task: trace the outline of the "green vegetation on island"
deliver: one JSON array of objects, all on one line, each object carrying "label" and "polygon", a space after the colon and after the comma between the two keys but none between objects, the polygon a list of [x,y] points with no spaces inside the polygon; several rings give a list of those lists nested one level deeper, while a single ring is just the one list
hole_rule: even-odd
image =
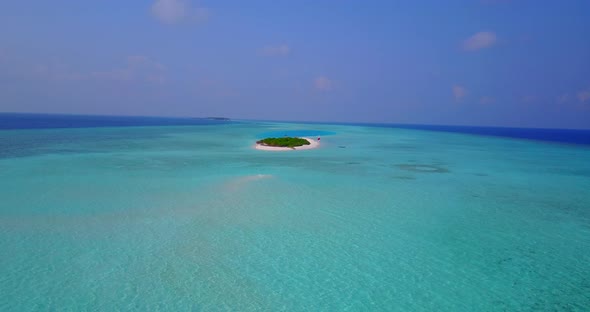
[{"label": "green vegetation on island", "polygon": [[257,141],[256,143],[259,144],[266,146],[281,147],[287,147],[292,148],[305,145],[309,145],[311,143],[305,139],[293,137],[283,137],[281,138],[266,138],[262,140]]}]

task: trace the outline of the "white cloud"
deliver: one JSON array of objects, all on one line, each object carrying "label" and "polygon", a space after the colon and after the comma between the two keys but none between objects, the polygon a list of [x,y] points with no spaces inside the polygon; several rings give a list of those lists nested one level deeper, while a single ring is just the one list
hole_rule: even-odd
[{"label": "white cloud", "polygon": [[150,69],[154,70],[163,71],[167,70],[166,66],[163,65],[145,56],[141,55],[132,55],[127,58],[128,64],[129,67],[138,68]]},{"label": "white cloud", "polygon": [[156,0],[151,8],[153,15],[160,21],[167,24],[171,24],[188,21],[205,21],[208,17],[209,13],[206,8],[193,6],[189,0]]},{"label": "white cloud", "polygon": [[454,85],[452,88],[452,92],[455,99],[455,101],[459,102],[460,101],[467,95],[467,90],[465,87],[458,85]]},{"label": "white cloud", "polygon": [[146,56],[138,55],[128,57],[125,65],[108,70],[101,70],[85,72],[72,70],[68,66],[58,63],[54,63],[46,64],[30,67],[25,74],[31,78],[57,82],[74,81],[86,81],[90,80],[99,81],[130,82],[144,82],[160,84],[166,82],[166,74],[167,70],[166,66],[152,60]]},{"label": "white cloud", "polygon": [[145,56],[139,55],[135,55],[127,57],[127,65],[122,68],[118,68],[106,71],[97,71],[90,74],[91,77],[99,79],[118,81],[132,81],[134,80],[145,81],[153,83],[164,83],[166,79],[165,76],[166,67],[160,63],[156,62]]},{"label": "white cloud", "polygon": [[79,81],[84,80],[88,78],[85,74],[77,72],[71,70],[67,67],[61,64],[52,64],[50,65],[39,65],[34,67],[32,71],[32,76],[35,78],[53,81]]},{"label": "white cloud", "polygon": [[485,31],[483,32],[479,32],[468,38],[463,42],[463,49],[467,51],[475,51],[493,46],[497,40],[497,35],[493,32],[489,32]]},{"label": "white cloud", "polygon": [[133,66],[135,65],[139,65],[144,63],[149,62],[149,58],[145,56],[141,55],[131,55],[133,56],[128,56],[127,59],[128,63]]},{"label": "white cloud", "polygon": [[121,82],[126,81],[130,81],[134,78],[134,74],[130,69],[126,68],[116,69],[105,71],[97,71],[90,73],[90,76],[97,79],[117,81]]},{"label": "white cloud", "polygon": [[560,104],[564,104],[569,101],[569,94],[565,93],[566,94],[563,94],[557,98],[557,103]]},{"label": "white cloud", "polygon": [[195,90],[197,94],[210,96],[217,99],[224,98],[229,98],[236,97],[240,94],[231,86],[224,81],[219,79],[206,78],[202,78],[197,81]]},{"label": "white cloud", "polygon": [[582,103],[584,103],[590,100],[590,91],[586,90],[584,90],[579,92],[578,91],[577,96],[578,100]]},{"label": "white cloud", "polygon": [[261,51],[261,54],[265,56],[287,56],[290,52],[290,47],[286,44],[279,44],[281,45],[272,46],[268,46],[264,47]]},{"label": "white cloud", "polygon": [[488,5],[501,4],[509,3],[512,1],[510,0],[481,0],[482,4],[490,4]]},{"label": "white cloud", "polygon": [[487,105],[495,103],[495,99],[492,97],[485,96],[480,98],[480,104],[485,105]]},{"label": "white cloud", "polygon": [[318,76],[320,77],[315,78],[313,82],[314,87],[316,90],[325,91],[329,91],[332,89],[333,85],[332,81],[326,77],[322,76]]},{"label": "white cloud", "polygon": [[537,102],[538,98],[536,95],[525,95],[521,97],[521,102],[525,104],[529,104]]}]

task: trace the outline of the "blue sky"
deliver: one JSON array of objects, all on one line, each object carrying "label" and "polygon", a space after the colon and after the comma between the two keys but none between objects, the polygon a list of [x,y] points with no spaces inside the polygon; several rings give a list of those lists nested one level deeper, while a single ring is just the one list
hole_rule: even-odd
[{"label": "blue sky", "polygon": [[261,1],[118,0],[88,1],[71,0],[29,1],[0,1],[0,112],[25,112],[176,116],[223,116],[244,119],[365,122],[572,128],[590,128],[590,1],[477,0],[469,1],[376,1],[275,0]]}]

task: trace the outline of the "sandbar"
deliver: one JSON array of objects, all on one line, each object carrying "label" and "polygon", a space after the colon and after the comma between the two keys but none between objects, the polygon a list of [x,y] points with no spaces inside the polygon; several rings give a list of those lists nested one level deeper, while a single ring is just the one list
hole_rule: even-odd
[{"label": "sandbar", "polygon": [[302,150],[313,149],[319,147],[320,144],[319,141],[311,139],[306,137],[301,138],[306,140],[311,144],[307,145],[304,145],[292,148],[288,147],[279,147],[269,146],[258,144],[255,145],[255,148],[259,150],[270,151],[285,151]]}]

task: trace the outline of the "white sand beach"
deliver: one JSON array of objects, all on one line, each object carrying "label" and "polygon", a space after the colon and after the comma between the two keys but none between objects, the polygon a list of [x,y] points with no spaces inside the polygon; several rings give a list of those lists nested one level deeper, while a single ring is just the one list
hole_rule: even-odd
[{"label": "white sand beach", "polygon": [[259,150],[270,151],[285,151],[302,150],[313,149],[319,147],[320,143],[319,141],[310,138],[304,137],[301,138],[306,140],[311,143],[309,145],[305,145],[292,148],[286,147],[279,147],[267,146],[259,144],[255,144],[255,148]]}]

